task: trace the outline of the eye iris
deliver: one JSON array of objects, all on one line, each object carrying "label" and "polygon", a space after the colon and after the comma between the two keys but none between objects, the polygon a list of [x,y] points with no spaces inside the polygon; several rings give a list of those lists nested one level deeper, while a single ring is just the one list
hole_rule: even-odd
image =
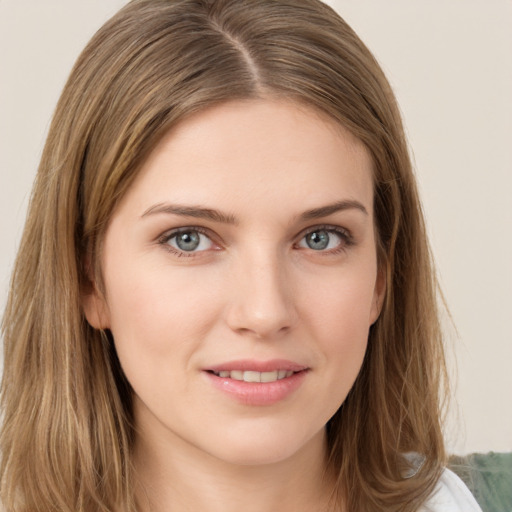
[{"label": "eye iris", "polygon": [[310,233],[306,236],[306,242],[309,248],[316,250],[322,250],[328,247],[330,239],[328,231],[322,230],[321,231],[317,231]]},{"label": "eye iris", "polygon": [[178,248],[184,251],[191,251],[196,250],[200,243],[200,237],[199,232],[189,231],[187,232],[183,232],[176,235],[176,244]]}]

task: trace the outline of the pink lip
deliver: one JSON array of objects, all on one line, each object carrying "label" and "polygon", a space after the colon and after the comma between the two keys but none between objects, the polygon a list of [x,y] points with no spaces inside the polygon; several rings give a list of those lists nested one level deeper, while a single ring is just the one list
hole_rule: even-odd
[{"label": "pink lip", "polygon": [[[308,373],[308,368],[293,362],[284,360],[259,361],[242,360],[238,361],[231,361],[207,368],[203,372],[209,383],[222,392],[244,405],[261,406],[276,404],[289,396],[301,386]],[[234,370],[265,372],[280,370],[295,371],[293,375],[269,383],[247,382],[218,376],[212,372],[231,371]]]}]

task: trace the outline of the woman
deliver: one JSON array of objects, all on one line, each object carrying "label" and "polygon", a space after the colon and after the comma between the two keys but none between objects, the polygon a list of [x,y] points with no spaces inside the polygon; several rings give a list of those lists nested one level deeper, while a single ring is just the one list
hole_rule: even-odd
[{"label": "woman", "polygon": [[444,467],[444,451],[440,425],[444,360],[436,306],[436,287],[418,198],[399,114],[390,87],[373,57],[349,27],[328,7],[315,0],[133,0],[97,33],[77,61],[57,107],[39,169],[4,320],[5,366],[2,388],[3,413],[1,498],[6,510],[264,510],[479,510],[469,494]]}]

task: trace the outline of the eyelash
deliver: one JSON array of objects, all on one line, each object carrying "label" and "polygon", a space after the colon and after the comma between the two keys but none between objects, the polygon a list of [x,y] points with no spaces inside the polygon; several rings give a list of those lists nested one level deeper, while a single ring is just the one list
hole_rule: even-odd
[{"label": "eyelash", "polygon": [[[302,247],[298,247],[298,243],[311,234],[320,231],[324,231],[337,235],[341,240],[338,247],[326,251],[320,250],[318,251],[310,250],[326,256],[339,254],[355,244],[352,234],[346,229],[331,225],[316,225],[302,232],[299,236],[299,241],[293,244],[296,249],[302,249]],[[217,245],[214,240],[210,231],[198,226],[187,226],[171,230],[162,235],[158,239],[158,243],[164,247],[169,252],[178,257],[196,257],[201,253],[207,251],[182,251],[171,246],[168,242],[181,233],[196,232],[207,237],[214,245]]]},{"label": "eyelash", "polygon": [[181,233],[196,232],[207,237],[214,245],[219,245],[214,242],[211,232],[203,228],[196,226],[188,226],[175,229],[165,233],[158,238],[158,243],[164,247],[164,249],[178,257],[197,257],[200,253],[206,251],[188,251],[182,251],[173,247],[169,243],[169,241]]},{"label": "eyelash", "polygon": [[325,224],[323,225],[317,225],[307,229],[300,234],[299,241],[302,241],[306,236],[319,231],[325,231],[329,233],[333,233],[341,239],[339,246],[333,249],[325,251],[315,251],[312,249],[309,250],[325,256],[335,255],[345,251],[352,246],[355,245],[355,241],[350,231],[342,227]]}]

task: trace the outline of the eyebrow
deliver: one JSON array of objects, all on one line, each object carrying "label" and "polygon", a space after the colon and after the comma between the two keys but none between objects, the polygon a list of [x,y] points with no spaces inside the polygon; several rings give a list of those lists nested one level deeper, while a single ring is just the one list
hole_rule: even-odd
[{"label": "eyebrow", "polygon": [[[193,206],[177,205],[165,203],[158,203],[147,209],[141,216],[141,218],[156,214],[167,214],[204,219],[226,224],[234,225],[238,224],[238,220],[231,214],[224,213],[218,210],[199,206]],[[332,204],[308,210],[302,213],[299,217],[302,220],[311,220],[328,216],[341,211],[354,209],[360,211],[368,216],[368,212],[364,205],[358,201],[352,200],[343,200]]]},{"label": "eyebrow", "polygon": [[305,212],[301,214],[300,218],[303,220],[310,220],[328,216],[337,212],[347,210],[355,209],[360,211],[366,215],[368,215],[368,212],[364,205],[358,201],[352,200],[342,200],[344,201],[339,201],[332,204],[317,208],[312,209]]},{"label": "eyebrow", "polygon": [[141,216],[141,218],[151,215],[164,213],[167,214],[204,219],[227,224],[237,224],[237,221],[233,215],[227,214],[214,209],[197,206],[192,206],[176,205],[164,203],[159,203],[147,209]]}]

